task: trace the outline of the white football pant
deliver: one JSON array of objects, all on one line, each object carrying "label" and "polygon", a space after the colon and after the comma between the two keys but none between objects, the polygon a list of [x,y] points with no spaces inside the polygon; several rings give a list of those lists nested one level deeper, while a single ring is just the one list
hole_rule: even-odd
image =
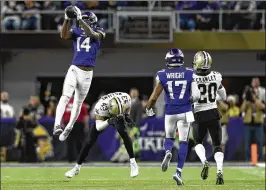
[{"label": "white football pant", "polygon": [[85,99],[90,88],[93,75],[93,71],[84,71],[80,69],[76,66],[72,64],[68,70],[68,71],[64,82],[62,95],[58,104],[56,112],[55,126],[60,125],[65,109],[66,106],[75,91],[74,97],[73,106],[69,123],[71,127],[75,122],[80,112],[82,103]]},{"label": "white football pant", "polygon": [[177,129],[178,129],[179,135],[179,141],[188,141],[189,137],[190,127],[190,123],[194,122],[194,116],[192,112],[192,111],[186,113],[171,115],[165,115],[165,128],[166,138],[175,138]]}]

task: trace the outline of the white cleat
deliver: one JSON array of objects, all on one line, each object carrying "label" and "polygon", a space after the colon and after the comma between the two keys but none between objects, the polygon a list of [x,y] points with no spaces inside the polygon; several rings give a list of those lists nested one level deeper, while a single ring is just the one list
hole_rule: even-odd
[{"label": "white cleat", "polygon": [[139,168],[137,164],[138,163],[130,163],[131,169],[131,171],[130,175],[132,178],[138,176],[139,172]]},{"label": "white cleat", "polygon": [[78,167],[74,167],[74,168],[70,170],[65,173],[65,177],[69,178],[73,178],[72,177],[79,174],[80,170]]},{"label": "white cleat", "polygon": [[59,139],[61,141],[65,141],[69,135],[72,130],[71,128],[67,128],[60,134]]},{"label": "white cleat", "polygon": [[164,173],[168,168],[172,157],[172,153],[171,152],[167,152],[165,155],[164,159],[161,165],[161,168]]},{"label": "white cleat", "polygon": [[184,185],[184,184],[180,175],[176,173],[173,175],[173,178],[176,182],[178,186],[180,186]]}]

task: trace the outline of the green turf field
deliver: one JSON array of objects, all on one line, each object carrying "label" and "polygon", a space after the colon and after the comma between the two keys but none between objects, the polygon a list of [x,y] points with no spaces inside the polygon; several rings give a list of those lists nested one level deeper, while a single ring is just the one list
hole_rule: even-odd
[{"label": "green turf field", "polygon": [[236,190],[261,190],[265,189],[265,168],[230,168],[228,167],[224,169],[224,174],[225,184],[222,186],[215,185],[215,177],[216,169],[211,167],[209,177],[206,181],[201,180],[200,175],[201,168],[186,167],[183,171],[183,180],[186,186],[176,186],[175,181],[171,178],[176,168],[171,168],[165,173],[161,172],[159,168],[140,168],[140,175],[133,179],[129,178],[129,168],[122,167],[104,168],[103,167],[97,168],[82,168],[80,174],[71,179],[65,179],[64,174],[69,168],[54,168],[1,168],[1,176],[2,190],[86,190],[106,190],[110,189],[115,190],[168,190],[181,189],[198,190],[202,189],[211,190],[215,189]]}]

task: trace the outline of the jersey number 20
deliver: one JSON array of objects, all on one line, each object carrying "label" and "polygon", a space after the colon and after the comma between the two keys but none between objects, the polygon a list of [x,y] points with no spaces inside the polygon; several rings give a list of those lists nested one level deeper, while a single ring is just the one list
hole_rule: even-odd
[{"label": "jersey number 20", "polygon": [[204,84],[198,84],[198,87],[200,91],[201,95],[200,100],[199,98],[198,103],[208,103],[208,102],[212,103],[216,101],[216,97],[217,85],[216,83],[210,83],[208,86]]},{"label": "jersey number 20", "polygon": [[88,53],[91,47],[90,44],[90,37],[85,38],[81,43],[81,37],[78,37],[77,40],[77,51],[79,52],[82,50],[80,49],[85,49],[86,53],[87,51]]}]

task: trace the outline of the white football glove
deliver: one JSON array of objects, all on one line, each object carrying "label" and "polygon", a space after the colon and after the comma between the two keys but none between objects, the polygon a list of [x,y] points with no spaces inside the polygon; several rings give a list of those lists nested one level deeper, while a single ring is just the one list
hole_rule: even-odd
[{"label": "white football glove", "polygon": [[64,15],[65,20],[69,20],[71,19],[67,16],[66,11],[67,7],[65,10],[65,17]]},{"label": "white football glove", "polygon": [[74,10],[76,14],[77,18],[77,20],[81,20],[82,19],[82,15],[80,9],[76,6],[74,6]]},{"label": "white football glove", "polygon": [[146,114],[149,116],[154,116],[155,114],[152,108],[148,109],[146,107]]}]

